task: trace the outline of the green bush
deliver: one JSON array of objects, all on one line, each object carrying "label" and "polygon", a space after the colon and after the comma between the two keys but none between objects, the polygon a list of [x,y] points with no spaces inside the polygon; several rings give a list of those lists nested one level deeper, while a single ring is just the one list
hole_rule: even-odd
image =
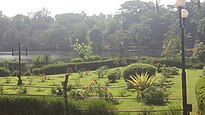
[{"label": "green bush", "polygon": [[117,71],[110,71],[107,76],[109,81],[112,83],[115,83],[118,78],[119,78],[118,75]]},{"label": "green bush", "polygon": [[141,75],[142,73],[146,73],[146,72],[151,76],[156,74],[156,68],[152,65],[148,64],[137,63],[133,64],[126,66],[123,72],[123,76],[125,81],[130,80],[131,80],[130,77],[131,76],[133,75],[136,76],[136,74]]},{"label": "green bush", "polygon": [[203,75],[205,75],[205,65],[203,68]]},{"label": "green bush", "polygon": [[[61,97],[51,96],[36,97],[32,96],[2,96],[1,94],[0,99],[0,115],[63,115],[64,113],[64,101],[63,103],[64,98]],[[115,110],[115,106],[110,103],[102,99],[89,99],[85,102],[81,102],[77,100],[69,99],[68,102],[68,114],[71,115],[111,115],[113,114],[112,110]],[[86,110],[84,111],[76,111],[80,109],[81,110]]]},{"label": "green bush", "polygon": [[44,74],[48,75],[53,74],[57,74],[66,73],[66,71],[67,65],[65,64],[49,64],[51,65],[47,65],[41,68],[41,72]]},{"label": "green bush", "polygon": [[8,75],[10,75],[10,71],[8,69],[1,67],[0,68],[0,77],[10,76]]},{"label": "green bush", "polygon": [[161,64],[166,66],[169,67],[174,67],[181,68],[181,64],[182,65],[180,60],[179,60],[172,58],[166,59],[168,58],[162,58],[158,60],[160,64],[161,62]]},{"label": "green bush", "polygon": [[195,90],[197,102],[199,111],[199,115],[203,115],[204,112],[205,114],[205,83],[204,85],[205,81],[205,77],[201,77],[203,78],[200,78],[197,82],[195,86]]},{"label": "green bush", "polygon": [[38,75],[41,74],[41,68],[34,68],[33,67],[32,72],[34,75]]},{"label": "green bush", "polygon": [[86,99],[85,106],[83,108],[86,110],[90,110],[83,114],[86,115],[114,115],[113,109],[114,111],[115,109],[114,105],[110,103],[103,99],[88,99],[87,101]]},{"label": "green bush", "polygon": [[196,63],[198,64],[193,64],[193,68],[196,69],[203,69],[203,68],[205,65],[204,63]]},{"label": "green bush", "polygon": [[[103,66],[106,66],[110,68],[117,67],[121,66],[122,65],[117,65],[115,64],[115,60],[111,59],[112,60],[104,60],[88,62],[81,62],[60,64],[50,64],[45,66],[41,68],[36,69],[32,69],[32,73],[35,73],[36,75],[40,73],[45,73],[46,75],[53,74],[62,74],[67,72],[66,70],[69,68],[70,69],[74,72],[76,72],[80,70],[95,70]],[[127,64],[132,63],[136,61],[136,59],[124,59],[122,60],[126,60]]]},{"label": "green bush", "polygon": [[101,60],[101,57],[98,55],[94,55],[90,56],[85,60],[89,62],[90,61],[96,61]]},{"label": "green bush", "polygon": [[[22,96],[0,96],[0,114],[3,115],[63,115],[63,98],[51,97],[52,96],[40,97]],[[69,100],[68,103],[68,114],[73,115],[75,115],[75,110],[79,108],[78,103],[77,101]]]},{"label": "green bush", "polygon": [[175,67],[162,67],[161,70],[163,75],[166,76],[175,75],[179,75],[179,70]]},{"label": "green bush", "polygon": [[81,58],[74,58],[69,61],[71,62],[83,62],[83,59]]},{"label": "green bush", "polygon": [[106,75],[108,71],[108,67],[107,66],[103,66],[99,68],[96,70],[96,72],[98,76],[98,78],[102,78]]},{"label": "green bush", "polygon": [[142,101],[146,104],[151,105],[149,104],[154,105],[161,105],[165,103],[166,101],[167,103],[168,98],[168,94],[164,89],[157,87],[150,87],[146,89],[143,91],[143,99]]}]

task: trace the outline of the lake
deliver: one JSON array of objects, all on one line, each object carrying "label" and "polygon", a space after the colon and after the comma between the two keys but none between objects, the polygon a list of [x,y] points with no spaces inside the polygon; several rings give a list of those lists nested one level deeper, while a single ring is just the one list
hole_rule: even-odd
[{"label": "lake", "polygon": [[[30,60],[36,55],[42,55],[40,54],[50,55],[52,59],[58,60],[62,60],[66,61],[66,60],[78,57],[78,54],[76,52],[72,51],[32,51],[28,52],[28,56],[26,56],[26,53],[22,51],[21,54],[23,55],[21,56],[23,60]],[[160,53],[146,52],[127,51],[126,51],[124,52],[123,53],[123,57],[128,57],[145,56],[143,55],[158,57],[160,56]],[[94,51],[93,55],[94,54],[96,54],[102,57],[120,57],[121,53],[120,51]],[[18,59],[18,52],[16,52],[15,51],[14,56],[12,56],[12,52],[2,52],[1,50],[0,55],[0,59]]]}]

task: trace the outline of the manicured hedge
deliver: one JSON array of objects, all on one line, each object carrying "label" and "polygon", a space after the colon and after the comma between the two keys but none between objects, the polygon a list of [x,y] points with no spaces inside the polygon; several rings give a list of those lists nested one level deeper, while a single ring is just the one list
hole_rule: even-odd
[{"label": "manicured hedge", "polygon": [[159,63],[161,63],[161,64],[166,66],[169,67],[176,67],[181,68],[182,64],[180,60],[169,58],[171,59],[164,58],[160,58],[162,59],[158,59]]},{"label": "manicured hedge", "polygon": [[198,107],[200,114],[201,115],[204,113],[205,113],[205,83],[204,85],[205,81],[205,77],[201,77],[203,78],[200,78],[196,84],[195,89],[196,96]]},{"label": "manicured hedge", "polygon": [[140,63],[136,63],[134,64],[129,65],[124,69],[123,73],[123,76],[125,80],[125,81],[130,80],[130,76],[132,75],[136,75],[136,73],[140,75],[140,74],[148,72],[149,75],[152,76],[150,75],[155,75],[156,73],[156,69],[153,65]]},{"label": "manicured hedge", "polygon": [[[63,97],[56,97],[46,96],[42,97],[22,96],[0,96],[0,115],[63,115],[64,113],[64,106]],[[111,112],[111,111],[115,109],[114,105],[113,105],[102,99],[91,99],[84,102],[77,101],[75,100],[69,99],[68,102],[68,114],[71,115],[112,115],[115,113]],[[78,110],[87,110],[85,111],[76,111]],[[99,112],[102,111],[104,112]]]},{"label": "manicured hedge", "polygon": [[64,64],[53,64],[47,65],[41,68],[32,70],[33,72],[38,73],[40,71],[42,73],[44,73],[48,75],[51,74],[60,74],[67,73],[65,72],[69,69],[68,68],[74,71],[75,72],[79,70],[95,70],[103,66],[106,66],[110,68],[121,66],[122,66],[122,62],[125,62],[126,60],[126,64],[127,64],[131,63],[136,62],[136,58],[135,60],[133,59],[125,59],[119,60],[119,63],[116,63],[116,60],[112,59],[113,60],[105,60],[89,62],[80,62]]},{"label": "manicured hedge", "polygon": [[0,68],[0,77],[10,76],[8,75],[10,75],[10,71],[8,69],[1,67]]}]

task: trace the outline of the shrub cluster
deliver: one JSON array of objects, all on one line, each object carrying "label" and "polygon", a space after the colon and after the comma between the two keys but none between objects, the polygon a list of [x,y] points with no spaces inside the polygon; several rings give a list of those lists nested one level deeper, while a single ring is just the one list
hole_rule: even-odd
[{"label": "shrub cluster", "polygon": [[[45,97],[40,97],[22,96],[0,96],[0,107],[1,109],[0,114],[3,115],[63,115],[64,111],[63,112],[64,105],[63,100],[65,100],[61,97],[53,97],[49,96]],[[68,102],[68,114],[71,115],[111,115],[114,113],[111,111],[115,109],[114,105],[111,104],[104,100],[98,99],[92,99],[85,101],[87,102],[82,102],[70,99]],[[87,110],[85,111],[78,111],[76,110],[80,109]]]},{"label": "shrub cluster", "polygon": [[8,69],[1,67],[0,68],[0,77],[10,76],[8,75],[10,75],[10,71]]},{"label": "shrub cluster", "polygon": [[123,76],[125,81],[130,80],[131,80],[130,77],[131,76],[133,75],[136,76],[136,74],[141,75],[142,73],[146,73],[146,71],[148,75],[149,74],[151,76],[156,74],[156,68],[152,65],[148,64],[137,63],[133,64],[126,66],[123,72]]}]

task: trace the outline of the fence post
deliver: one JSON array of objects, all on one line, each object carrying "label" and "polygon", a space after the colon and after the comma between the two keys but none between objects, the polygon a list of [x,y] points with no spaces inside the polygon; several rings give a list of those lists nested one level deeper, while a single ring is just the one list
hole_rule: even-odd
[{"label": "fence post", "polygon": [[64,94],[63,92],[64,96],[64,115],[69,115],[67,114],[68,112],[67,108],[68,110],[67,102],[67,97],[68,99],[67,92],[67,87],[69,74],[66,74],[65,76],[65,80],[66,81],[62,82],[63,90]]}]

